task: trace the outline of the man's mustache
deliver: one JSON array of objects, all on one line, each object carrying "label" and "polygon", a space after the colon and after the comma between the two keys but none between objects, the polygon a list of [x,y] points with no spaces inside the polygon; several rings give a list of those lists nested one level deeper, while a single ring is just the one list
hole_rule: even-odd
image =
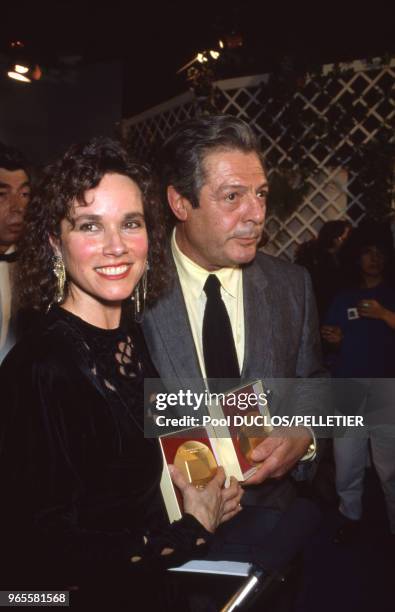
[{"label": "man's mustache", "polygon": [[241,230],[234,233],[232,237],[235,238],[259,239],[262,235],[263,227],[262,230],[258,232],[252,232],[249,230]]}]

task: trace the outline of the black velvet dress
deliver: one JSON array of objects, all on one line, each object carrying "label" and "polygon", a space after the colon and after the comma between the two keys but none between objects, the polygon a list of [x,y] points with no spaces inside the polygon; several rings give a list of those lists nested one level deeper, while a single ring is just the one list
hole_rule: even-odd
[{"label": "black velvet dress", "polygon": [[[89,589],[101,598],[112,592],[132,592],[134,601],[141,598],[154,607],[158,598],[164,609],[169,575],[161,570],[203,553],[203,547],[195,545],[198,538],[208,539],[209,535],[194,517],[187,515],[180,521],[169,527],[162,507],[159,485],[162,463],[158,441],[143,437],[143,378],[156,376],[138,326],[128,334],[121,329],[105,330],[94,327],[62,309],[53,307],[41,327],[18,343],[4,361],[0,370],[1,409],[0,414],[0,535],[3,584],[18,586],[37,585],[78,586],[80,591]],[[175,550],[171,555],[159,554],[165,546]]]}]

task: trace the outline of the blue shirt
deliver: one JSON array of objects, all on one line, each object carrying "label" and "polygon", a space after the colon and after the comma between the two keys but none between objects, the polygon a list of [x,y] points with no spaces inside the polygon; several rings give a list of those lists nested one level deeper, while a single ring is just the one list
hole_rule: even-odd
[{"label": "blue shirt", "polygon": [[331,369],[333,376],[340,378],[357,377],[380,378],[395,377],[395,330],[391,329],[384,321],[365,317],[355,317],[358,302],[367,299],[377,300],[382,306],[391,311],[395,311],[395,290],[389,286],[382,284],[373,288],[358,288],[345,291],[339,294],[333,301],[325,317],[324,324],[340,326],[343,334],[342,342]]}]

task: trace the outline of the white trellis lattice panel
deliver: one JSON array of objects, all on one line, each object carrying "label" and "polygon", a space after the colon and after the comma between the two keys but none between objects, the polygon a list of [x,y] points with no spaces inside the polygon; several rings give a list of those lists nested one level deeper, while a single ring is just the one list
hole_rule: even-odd
[{"label": "white trellis lattice panel", "polygon": [[[365,146],[385,130],[394,144],[395,104],[394,97],[395,59],[385,63],[378,59],[368,64],[362,61],[340,66],[334,73],[331,66],[324,66],[318,84],[316,78],[307,75],[302,87],[297,88],[283,106],[270,98],[265,98],[268,75],[254,76],[215,82],[218,89],[217,107],[220,112],[232,114],[246,120],[260,137],[262,149],[270,167],[269,177],[274,168],[298,172],[298,163],[293,164],[289,146],[298,146],[301,159],[297,161],[309,164],[311,171],[306,178],[308,189],[299,208],[284,221],[269,213],[265,228],[270,238],[266,251],[292,260],[296,245],[316,236],[324,221],[348,217],[354,225],[364,216],[363,194],[358,179],[358,172],[353,170],[351,163],[357,147]],[[149,160],[176,124],[199,113],[198,101],[189,92],[123,122],[122,130],[131,151],[141,160]],[[335,120],[340,127],[343,121],[345,128],[339,130],[339,137],[330,145],[313,131],[319,120],[326,131]],[[290,145],[289,132],[289,113],[295,113],[304,118],[298,127],[298,133]]]}]

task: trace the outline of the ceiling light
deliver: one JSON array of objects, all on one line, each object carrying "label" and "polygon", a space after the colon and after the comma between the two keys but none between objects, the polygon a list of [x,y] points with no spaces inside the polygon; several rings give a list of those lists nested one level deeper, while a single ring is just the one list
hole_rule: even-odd
[{"label": "ceiling light", "polygon": [[19,81],[31,83],[32,80],[37,81],[42,77],[42,71],[39,65],[34,65],[30,66],[21,64],[12,64],[9,69],[7,73],[8,77]]},{"label": "ceiling light", "polygon": [[30,69],[26,66],[21,65],[17,64],[16,64],[14,69],[15,71],[16,72],[20,74],[24,74],[28,72],[29,70]]},{"label": "ceiling light", "polygon": [[8,67],[6,68],[8,77],[20,81],[28,83],[39,80],[42,76],[42,72],[41,68],[34,60],[30,53],[26,50],[23,42],[19,40],[14,40],[9,44],[8,61]]},{"label": "ceiling light", "polygon": [[19,81],[31,83],[31,79],[17,71],[13,70],[14,71],[8,71],[7,73],[8,77]]}]

